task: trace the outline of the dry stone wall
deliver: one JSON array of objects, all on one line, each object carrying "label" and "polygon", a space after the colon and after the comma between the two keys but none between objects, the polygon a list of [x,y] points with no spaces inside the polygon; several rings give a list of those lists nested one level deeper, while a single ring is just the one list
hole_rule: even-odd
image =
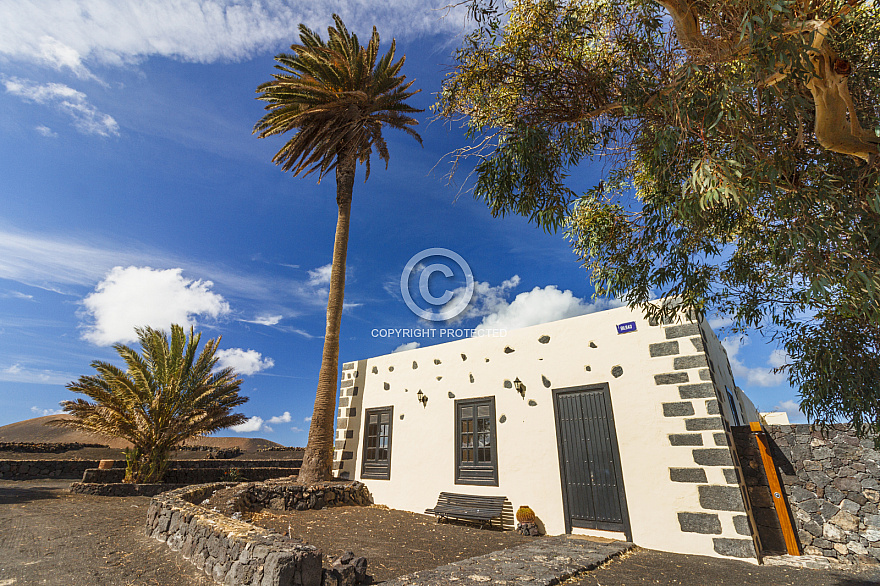
[{"label": "dry stone wall", "polygon": [[40,478],[62,478],[77,479],[82,478],[85,471],[90,468],[97,468],[99,462],[95,460],[6,460],[0,462],[0,479],[13,480],[24,480]]},{"label": "dry stone wall", "polygon": [[783,475],[783,481],[804,554],[826,556],[847,563],[880,564],[880,451],[875,450],[872,439],[858,439],[851,430],[841,426],[828,430],[826,436],[807,425],[769,426],[769,432],[775,443],[773,458]]},{"label": "dry stone wall", "polygon": [[231,486],[222,482],[178,489],[155,496],[148,511],[145,534],[165,543],[221,584],[249,586],[320,586],[322,581],[321,553],[314,547],[207,509],[196,504],[208,497],[216,490]]}]

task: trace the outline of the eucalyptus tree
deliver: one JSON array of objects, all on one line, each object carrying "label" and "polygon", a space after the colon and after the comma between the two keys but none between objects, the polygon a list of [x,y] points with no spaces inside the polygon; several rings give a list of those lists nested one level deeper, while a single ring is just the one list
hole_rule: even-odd
[{"label": "eucalyptus tree", "polygon": [[266,102],[267,113],[256,125],[254,131],[261,138],[294,131],[293,135],[274,156],[273,161],[296,176],[318,172],[319,180],[335,169],[338,213],[331,272],[325,336],[313,415],[299,480],[306,485],[327,478],[330,472],[338,370],[339,339],[345,284],[345,268],[356,163],[364,163],[368,179],[373,149],[388,166],[389,150],[382,134],[383,126],[402,130],[421,143],[421,137],[412,128],[418,121],[408,115],[421,111],[407,104],[406,100],[421,90],[410,91],[411,84],[401,72],[406,57],[394,61],[396,44],[394,40],[386,53],[379,59],[379,35],[375,27],[367,44],[362,46],[337,15],[332,15],[335,25],[328,28],[328,41],[323,41],[317,33],[300,24],[300,43],[291,45],[291,53],[277,54],[274,78],[258,87],[258,99]]},{"label": "eucalyptus tree", "polygon": [[142,351],[120,344],[113,346],[126,365],[125,370],[107,362],[95,361],[91,365],[98,373],[92,376],[84,376],[66,386],[72,391],[87,396],[92,402],[82,399],[62,402],[62,408],[73,418],[53,420],[48,425],[68,427],[91,433],[128,440],[133,446],[125,450],[127,464],[125,482],[159,482],[167,467],[171,451],[186,440],[246,422],[243,414],[233,414],[232,410],[249,400],[239,395],[241,380],[232,368],[216,369],[217,361],[215,355],[221,338],[209,339],[199,353],[200,334],[195,334],[191,327],[188,337],[181,326],[172,325],[170,339],[165,332],[147,327],[136,329]]},{"label": "eucalyptus tree", "polygon": [[[474,0],[468,4],[478,24],[455,54],[456,67],[446,80],[435,108],[442,117],[462,120],[474,144],[456,153],[456,160],[477,154],[475,190],[495,215],[520,214],[548,230],[564,230],[600,293],[625,298],[631,305],[645,307],[653,296],[677,296],[688,310],[729,314],[736,329],[760,327],[779,340],[791,358],[784,368],[802,395],[801,407],[813,422],[853,421],[859,431],[880,432],[880,191],[878,187],[878,114],[880,91],[880,8],[874,0],[516,0]],[[574,183],[570,170],[589,162],[595,181]]]}]

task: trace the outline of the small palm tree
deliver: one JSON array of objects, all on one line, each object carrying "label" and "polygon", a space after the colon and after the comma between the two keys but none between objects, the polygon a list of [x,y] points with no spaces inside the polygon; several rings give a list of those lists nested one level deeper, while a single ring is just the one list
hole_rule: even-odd
[{"label": "small palm tree", "polygon": [[237,395],[242,382],[232,368],[214,369],[217,362],[215,355],[220,338],[208,340],[199,354],[198,347],[201,336],[191,329],[188,338],[181,326],[172,324],[170,342],[165,332],[147,327],[136,329],[142,348],[141,352],[121,344],[113,346],[128,367],[126,371],[106,362],[96,361],[90,365],[97,370],[97,376],[84,376],[66,386],[70,391],[87,395],[94,403],[82,399],[62,402],[62,408],[74,418],[50,421],[50,425],[71,427],[79,430],[128,440],[133,446],[125,451],[127,464],[125,482],[159,482],[166,469],[171,451],[183,441],[245,422],[246,416],[230,412],[249,399]]},{"label": "small palm tree", "polygon": [[379,36],[374,26],[368,45],[363,47],[338,16],[333,14],[335,27],[329,27],[329,38],[326,43],[314,32],[303,25],[299,27],[301,44],[291,45],[292,54],[278,54],[274,79],[258,87],[258,99],[267,102],[268,113],[256,124],[254,131],[260,138],[296,131],[272,160],[284,170],[305,175],[318,171],[319,179],[335,168],[336,175],[338,215],[333,255],[324,344],[313,415],[299,480],[304,484],[311,484],[329,477],[338,370],[339,336],[345,284],[345,268],[354,178],[357,162],[365,163],[367,179],[370,171],[370,159],[374,148],[387,167],[389,153],[381,132],[384,126],[403,130],[421,143],[421,138],[411,127],[418,122],[407,114],[421,112],[404,102],[417,91],[408,91],[413,82],[400,75],[405,57],[394,63],[395,41],[378,63]]}]

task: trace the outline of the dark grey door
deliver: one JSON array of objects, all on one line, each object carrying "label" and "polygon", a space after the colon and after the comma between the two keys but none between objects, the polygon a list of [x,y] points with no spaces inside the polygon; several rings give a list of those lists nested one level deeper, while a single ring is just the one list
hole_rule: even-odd
[{"label": "dark grey door", "polygon": [[618,449],[608,384],[553,390],[562,484],[562,488],[567,532],[573,527],[623,532],[631,539]]}]

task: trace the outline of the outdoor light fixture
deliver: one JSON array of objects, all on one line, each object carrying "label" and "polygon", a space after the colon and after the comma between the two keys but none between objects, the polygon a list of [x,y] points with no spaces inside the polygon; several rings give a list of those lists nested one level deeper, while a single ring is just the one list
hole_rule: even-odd
[{"label": "outdoor light fixture", "polygon": [[523,382],[518,379],[518,376],[513,382],[514,387],[516,391],[520,393],[524,400],[526,388]]},{"label": "outdoor light fixture", "polygon": [[420,389],[417,394],[417,399],[423,406],[423,407],[427,405],[428,399],[427,395],[425,395]]}]

